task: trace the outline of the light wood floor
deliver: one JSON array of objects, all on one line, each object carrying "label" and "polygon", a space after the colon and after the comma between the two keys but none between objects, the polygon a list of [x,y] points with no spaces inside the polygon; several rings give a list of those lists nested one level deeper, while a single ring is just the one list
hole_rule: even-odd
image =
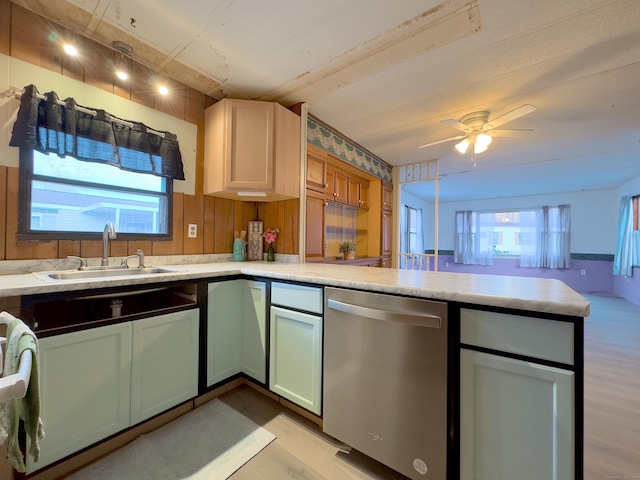
[{"label": "light wood floor", "polygon": [[392,470],[356,452],[346,455],[340,450],[341,445],[321,431],[319,426],[289,410],[250,387],[244,385],[218,398],[278,437],[232,476],[230,480],[274,480],[278,479],[313,480],[363,480],[402,479],[407,478]]},{"label": "light wood floor", "polygon": [[640,479],[640,307],[619,298],[584,295],[591,303],[591,314],[585,321],[585,450],[584,456],[585,480],[624,479]]},{"label": "light wood floor", "polygon": [[[585,449],[584,457],[585,480],[640,480],[640,307],[616,297],[585,295],[591,303],[591,315],[585,321]],[[404,478],[385,468],[360,457],[353,459],[337,453],[339,449],[330,437],[323,435],[319,428],[248,387],[244,386],[224,395],[221,399],[276,435],[277,439],[230,478],[234,480],[286,479],[309,480],[393,479]]]}]

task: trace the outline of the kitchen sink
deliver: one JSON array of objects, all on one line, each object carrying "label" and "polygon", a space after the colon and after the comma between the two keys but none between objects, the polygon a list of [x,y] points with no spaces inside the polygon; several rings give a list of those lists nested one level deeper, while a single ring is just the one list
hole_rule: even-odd
[{"label": "kitchen sink", "polygon": [[124,268],[85,270],[75,270],[55,272],[40,273],[39,275],[46,280],[56,280],[95,279],[115,277],[124,277],[151,274],[156,274],[177,273],[181,271],[177,269],[171,269],[156,267],[146,267],[144,268]]}]

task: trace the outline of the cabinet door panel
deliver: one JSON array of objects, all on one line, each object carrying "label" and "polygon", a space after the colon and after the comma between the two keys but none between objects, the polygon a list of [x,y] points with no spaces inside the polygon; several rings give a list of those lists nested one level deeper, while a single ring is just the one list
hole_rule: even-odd
[{"label": "cabinet door panel", "polygon": [[197,395],[198,359],[198,330],[199,309],[192,309],[140,320],[133,322],[133,348],[131,402],[131,423],[136,424]]},{"label": "cabinet door panel", "polygon": [[320,260],[324,259],[325,253],[324,227],[325,223],[325,199],[321,197],[312,196],[308,191],[306,199],[306,245],[305,258],[310,259]]},{"label": "cabinet door panel", "polygon": [[326,187],[326,153],[315,147],[310,144],[307,148],[307,170],[306,187],[317,192],[324,194]]},{"label": "cabinet door panel", "polygon": [[228,114],[230,118],[228,122],[229,127],[227,133],[229,142],[227,146],[230,150],[227,160],[227,185],[231,188],[250,188],[268,190],[273,187],[273,157],[274,149],[273,140],[274,118],[274,106],[267,102],[252,102],[248,103],[235,101],[230,104]]},{"label": "cabinet door panel", "polygon": [[335,191],[334,200],[337,202],[346,204],[348,199],[348,177],[340,172],[335,172],[334,182],[334,193]]},{"label": "cabinet door panel", "polygon": [[131,322],[43,338],[39,340],[40,369],[41,413],[46,437],[40,441],[41,453],[39,461],[35,462],[28,455],[28,473],[47,465],[128,427],[130,423],[130,396]]},{"label": "cabinet door panel", "polygon": [[368,182],[363,182],[359,184],[359,207],[363,209],[369,209],[370,199],[370,192],[369,194],[370,187]]},{"label": "cabinet door panel", "polygon": [[272,391],[320,416],[321,410],[321,379],[322,357],[322,317],[302,313],[271,306],[270,323],[270,387]]},{"label": "cabinet door panel", "polygon": [[574,452],[573,448],[574,416],[573,407],[574,377],[572,372],[508,358],[462,349],[461,354],[461,432],[461,480],[501,480],[573,479]]},{"label": "cabinet door panel", "polygon": [[207,344],[207,387],[215,384],[241,372],[243,359],[242,354],[243,306],[243,279],[208,284],[208,321]]},{"label": "cabinet door panel", "polygon": [[359,184],[356,178],[348,177],[347,181],[348,185],[347,192],[348,190],[348,198],[347,203],[352,206],[358,207],[360,203],[359,190]]},{"label": "cabinet door panel", "polygon": [[383,184],[382,191],[382,210],[392,211],[393,207],[393,187]]},{"label": "cabinet door panel", "polygon": [[245,281],[245,300],[242,305],[245,307],[244,322],[244,360],[243,371],[256,380],[264,384],[266,381],[266,286],[265,282],[252,281]]}]

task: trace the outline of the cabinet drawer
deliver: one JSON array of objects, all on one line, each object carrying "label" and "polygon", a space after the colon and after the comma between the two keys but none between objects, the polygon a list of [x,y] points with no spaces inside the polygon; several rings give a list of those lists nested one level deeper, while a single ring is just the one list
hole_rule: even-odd
[{"label": "cabinet drawer", "polygon": [[322,314],[323,308],[322,289],[320,288],[273,282],[271,290],[271,303],[283,306],[311,312],[315,313]]},{"label": "cabinet drawer", "polygon": [[461,342],[465,344],[488,348],[509,353],[523,355],[570,365],[574,365],[574,352],[573,323],[556,321],[530,317],[466,309],[461,309]]}]

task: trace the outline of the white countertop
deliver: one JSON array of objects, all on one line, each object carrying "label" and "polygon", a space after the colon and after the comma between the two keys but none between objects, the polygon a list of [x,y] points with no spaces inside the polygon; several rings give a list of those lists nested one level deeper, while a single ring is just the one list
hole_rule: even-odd
[{"label": "white countertop", "polygon": [[276,262],[222,262],[214,263],[167,265],[170,269],[181,270],[173,273],[75,280],[43,280],[42,272],[11,275],[0,275],[0,297],[19,296],[145,284],[216,277],[241,274],[260,276],[278,280],[286,280],[396,294],[425,298],[556,314],[584,317],[589,315],[589,302],[561,281],[553,279],[439,272],[430,272],[356,266],[317,264],[296,264]]}]

